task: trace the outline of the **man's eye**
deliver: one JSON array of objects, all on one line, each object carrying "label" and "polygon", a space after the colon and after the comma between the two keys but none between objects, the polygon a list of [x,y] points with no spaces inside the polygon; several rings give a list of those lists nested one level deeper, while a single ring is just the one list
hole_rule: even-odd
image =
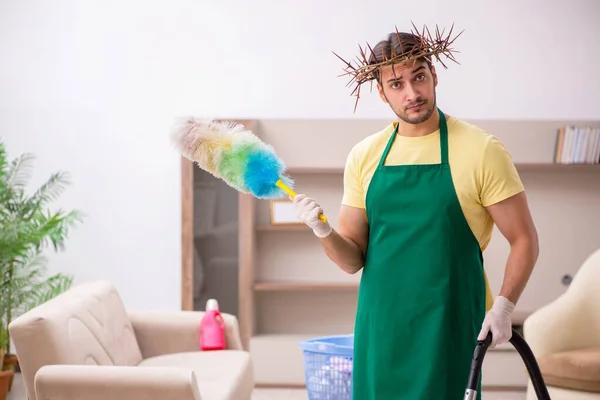
[{"label": "man's eye", "polygon": [[425,75],[421,75],[423,74],[419,75],[415,78],[417,79],[415,80],[420,81],[425,79]]}]

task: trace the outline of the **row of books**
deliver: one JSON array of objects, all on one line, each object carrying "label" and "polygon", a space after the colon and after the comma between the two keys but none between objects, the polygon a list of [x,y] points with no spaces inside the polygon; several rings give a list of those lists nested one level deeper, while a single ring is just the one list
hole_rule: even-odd
[{"label": "row of books", "polygon": [[570,164],[600,164],[600,127],[588,127],[566,126],[558,129],[555,151],[555,163]]}]

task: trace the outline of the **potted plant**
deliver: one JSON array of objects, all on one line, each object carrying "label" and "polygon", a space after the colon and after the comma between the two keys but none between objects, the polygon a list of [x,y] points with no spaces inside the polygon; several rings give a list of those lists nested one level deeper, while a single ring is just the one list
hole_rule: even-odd
[{"label": "potted plant", "polygon": [[[11,369],[2,369],[0,372],[0,400],[6,400],[9,391],[11,387],[14,376],[14,371]],[[4,349],[6,345],[5,329],[3,321],[0,318],[0,362],[4,363],[3,362],[4,358]]]},{"label": "potted plant", "polygon": [[18,370],[17,357],[11,353],[11,343],[8,328],[13,319],[68,289],[72,283],[72,277],[61,273],[48,276],[46,273],[47,259],[43,253],[49,249],[56,251],[63,250],[70,229],[82,220],[83,215],[79,211],[49,210],[48,205],[59,197],[69,183],[68,174],[64,172],[57,172],[50,175],[49,179],[33,191],[27,191],[34,156],[28,153],[23,154],[12,160],[8,159],[4,143],[0,142],[0,321],[1,341],[4,358],[1,370]]}]

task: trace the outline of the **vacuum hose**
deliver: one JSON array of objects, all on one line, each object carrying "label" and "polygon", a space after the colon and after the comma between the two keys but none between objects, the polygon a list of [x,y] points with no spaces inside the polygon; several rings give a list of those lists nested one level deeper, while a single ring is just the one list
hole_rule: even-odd
[{"label": "vacuum hose", "polygon": [[[537,396],[538,400],[551,400],[537,362],[531,349],[522,336],[513,328],[510,342],[515,348],[521,357],[526,367]],[[492,340],[491,331],[484,341],[479,341],[474,351],[469,378],[464,400],[476,400],[478,385],[481,373],[481,369],[485,355]]]}]

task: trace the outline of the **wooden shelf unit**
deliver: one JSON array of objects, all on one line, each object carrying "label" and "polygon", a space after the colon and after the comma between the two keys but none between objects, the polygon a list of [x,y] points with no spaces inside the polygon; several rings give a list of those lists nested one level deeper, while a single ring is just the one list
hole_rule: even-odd
[{"label": "wooden shelf unit", "polygon": [[257,225],[256,230],[259,232],[312,232],[306,225]]},{"label": "wooden shelf unit", "polygon": [[[239,194],[239,318],[244,348],[250,350],[256,362],[257,386],[302,386],[302,356],[297,344],[301,341],[319,336],[350,333],[353,322],[352,308],[356,299],[360,276],[337,275],[307,226],[271,225],[265,218],[268,201]],[[521,324],[532,311],[556,297],[565,289],[560,282],[561,274],[573,274],[597,244],[593,238],[600,236],[600,228],[594,228],[585,217],[575,217],[584,207],[600,223],[600,212],[592,207],[600,202],[600,164],[554,164],[552,151],[557,128],[573,121],[472,121],[497,135],[506,144],[525,183],[540,237],[542,252],[534,276],[513,317],[514,324]],[[298,184],[298,190],[314,193],[313,183],[320,191],[329,190],[338,199],[329,201],[339,207],[345,158],[351,146],[376,126],[382,126],[386,121],[318,120],[260,120],[252,123],[254,133],[275,147],[278,154],[289,166],[287,171]],[[499,369],[487,374],[485,385],[497,387],[522,387],[525,377],[521,370],[520,358],[512,349],[502,348],[497,351]],[[492,242],[484,254],[488,275],[494,294],[499,290],[509,249],[499,232],[495,230]],[[338,134],[335,147],[313,149],[307,144],[322,141],[322,135],[332,131]],[[301,275],[290,266],[290,260],[306,259],[307,274]],[[337,208],[323,205],[332,223],[336,227]],[[274,365],[279,362],[294,363],[287,372],[278,370]],[[290,324],[267,322],[282,317],[290,318]],[[322,322],[328,318],[332,318],[331,329]],[[564,230],[572,218],[572,230]],[[282,251],[276,255],[266,256],[275,251]],[[301,135],[314,135],[314,140]],[[537,139],[539,146],[531,146]],[[325,165],[316,162],[319,157]]]},{"label": "wooden shelf unit", "polygon": [[257,282],[254,285],[254,291],[305,291],[309,292],[316,291],[358,291],[358,284],[354,283],[339,283],[317,282],[287,282],[275,281],[271,282],[267,281]]},{"label": "wooden shelf unit", "polygon": [[[239,194],[239,212],[240,228],[239,232],[240,260],[240,276],[239,280],[240,300],[240,313],[239,317],[243,343],[246,348],[250,347],[251,338],[269,336],[268,332],[257,332],[257,321],[256,296],[260,293],[268,293],[337,292],[358,293],[358,281],[355,277],[352,281],[306,280],[291,279],[287,280],[276,279],[261,280],[256,277],[258,253],[258,239],[269,240],[269,237],[284,237],[291,234],[299,234],[306,239],[313,240],[312,230],[305,225],[272,225],[265,221],[259,221],[257,217],[257,210],[261,205],[265,211],[268,206],[268,200],[257,199],[245,194]],[[288,173],[296,178],[310,176],[335,177],[341,181],[343,168],[292,168],[287,169]],[[294,331],[288,334],[294,337]],[[325,260],[324,253],[321,258]],[[317,246],[315,250],[321,250]],[[241,310],[246,311],[243,315]]]}]

